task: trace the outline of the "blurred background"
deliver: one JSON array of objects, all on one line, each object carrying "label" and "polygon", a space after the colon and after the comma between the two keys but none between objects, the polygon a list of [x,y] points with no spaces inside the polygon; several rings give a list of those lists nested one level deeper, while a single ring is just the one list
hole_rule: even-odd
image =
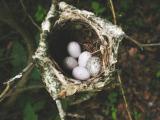
[{"label": "blurred background", "polygon": [[[36,68],[30,69],[23,78],[11,83],[4,96],[3,92],[6,87],[3,83],[19,73],[27,64],[31,62],[31,58],[38,45],[40,31],[39,28],[49,9],[51,4],[51,0],[0,0],[0,120],[60,120],[55,103],[45,89],[41,80],[40,74]],[[141,49],[128,39],[123,39],[119,51],[119,60],[117,64],[117,69],[121,71],[121,75],[122,83],[133,120],[160,120],[160,57],[159,46],[155,47],[146,47]],[[117,23],[126,33],[128,35],[142,43],[160,43],[160,0],[113,0],[116,15]],[[70,114],[69,120],[130,120],[128,117],[122,93],[119,86],[111,87],[111,88],[94,94],[90,99],[80,103],[73,100],[76,99],[81,99],[85,94],[81,94],[77,97],[75,96],[62,100],[63,106],[66,112]],[[94,12],[96,15],[113,22],[112,13],[110,7],[109,0],[66,0],[64,1],[81,9],[83,9]]]}]

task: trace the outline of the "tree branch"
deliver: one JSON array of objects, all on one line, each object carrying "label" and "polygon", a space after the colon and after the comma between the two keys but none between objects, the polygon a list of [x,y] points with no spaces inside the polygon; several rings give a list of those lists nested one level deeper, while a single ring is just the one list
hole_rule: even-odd
[{"label": "tree branch", "polygon": [[66,113],[64,112],[61,101],[58,99],[55,100],[57,106],[57,110],[58,109],[61,120],[65,120]]},{"label": "tree branch", "polygon": [[160,46],[160,43],[157,43],[145,44],[139,42],[133,38],[127,35],[125,35],[125,38],[131,41],[141,48],[145,47],[149,47]]}]

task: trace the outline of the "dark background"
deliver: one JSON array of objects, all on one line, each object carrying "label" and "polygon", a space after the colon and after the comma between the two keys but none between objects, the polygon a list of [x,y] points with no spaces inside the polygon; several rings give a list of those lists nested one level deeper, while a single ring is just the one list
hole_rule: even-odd
[{"label": "dark background", "polygon": [[[31,56],[37,47],[39,38],[39,31],[28,16],[30,16],[39,27],[50,7],[51,1],[43,0],[23,0],[23,4],[18,0],[0,0],[0,94],[5,89],[5,85],[3,83],[20,72],[27,64],[31,60]],[[121,77],[125,93],[133,120],[160,120],[160,60],[159,47],[146,47],[141,49],[128,39],[124,39],[120,45],[119,60],[116,67],[121,71]],[[25,85],[21,86],[16,85],[21,80],[18,80],[11,84],[9,91],[0,102],[0,120],[59,120],[59,116],[54,102],[42,85],[41,77],[37,69],[35,67],[26,79]],[[131,37],[142,43],[156,43],[160,42],[160,0],[113,0],[118,25]],[[114,88],[109,89],[96,93],[91,99],[79,104],[74,104],[70,99],[62,100],[64,108],[68,113],[74,113],[79,115],[83,118],[77,118],[69,117],[68,120],[79,120],[83,119],[90,120],[129,120],[121,91],[119,85]],[[66,2],[75,6],[81,9],[85,9],[93,12],[97,15],[109,20],[113,21],[109,3],[109,0],[66,0]],[[17,89],[20,94],[16,97]],[[83,95],[78,96],[83,98]]]}]

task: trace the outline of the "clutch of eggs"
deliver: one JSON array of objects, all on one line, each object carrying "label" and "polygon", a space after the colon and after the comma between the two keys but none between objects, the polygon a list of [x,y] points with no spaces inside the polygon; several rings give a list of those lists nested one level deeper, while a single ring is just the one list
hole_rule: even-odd
[{"label": "clutch of eggs", "polygon": [[[98,57],[93,57],[95,56],[92,57],[91,53],[87,51],[85,51],[81,53],[81,48],[78,42],[72,41],[68,44],[67,49],[67,50],[70,56],[65,58],[64,60],[64,64],[67,69],[72,70],[72,75],[75,79],[80,80],[87,80],[91,77],[89,76],[95,76],[99,73],[101,69],[101,65],[100,58]],[[78,57],[78,62],[77,60]]]}]

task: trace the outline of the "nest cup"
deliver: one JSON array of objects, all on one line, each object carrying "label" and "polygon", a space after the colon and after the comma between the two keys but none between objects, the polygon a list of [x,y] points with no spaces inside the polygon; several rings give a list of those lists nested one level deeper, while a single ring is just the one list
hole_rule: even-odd
[{"label": "nest cup", "polygon": [[[58,18],[54,13],[55,7],[56,6],[52,5],[45,19],[42,24],[42,31],[40,40],[39,45],[33,57],[40,72],[41,72],[42,78],[46,88],[52,97],[53,99],[62,98],[65,96],[70,96],[80,92],[97,91],[101,90],[112,81],[113,81],[112,76],[115,69],[115,65],[117,61],[117,56],[119,44],[124,37],[124,33],[121,28],[113,24],[108,21],[101,18],[97,17],[92,13],[84,10],[80,10],[72,6],[67,4],[64,2],[60,2],[58,5]],[[97,76],[83,82],[78,81],[73,79],[71,75],[70,71],[65,70],[63,66],[63,61],[66,56],[68,56],[67,50],[67,46],[70,41],[76,41],[80,44],[82,51],[86,50],[90,52],[95,56],[99,57],[101,61],[101,70]],[[53,19],[57,19],[54,22]]]},{"label": "nest cup", "polygon": [[[48,43],[49,50],[48,48],[48,54],[51,58],[53,61],[53,63],[57,65],[56,68],[59,71],[63,73],[66,78],[67,76],[67,80],[71,80],[73,83],[73,78],[70,70],[66,69],[63,62],[64,62],[65,57],[69,56],[68,52],[67,51],[67,46],[69,42],[74,41],[78,42],[80,44],[82,52],[83,51],[87,51],[92,53],[92,56],[96,56],[100,58],[101,60],[101,66],[106,65],[107,65],[108,57],[103,55],[100,50],[100,46],[103,44],[97,34],[95,30],[87,23],[80,19],[70,19],[56,23],[51,30],[48,41],[49,45]],[[99,73],[96,77],[92,77],[88,80],[83,82],[88,82],[95,79],[98,76],[102,73],[104,67],[103,66],[101,70]],[[102,61],[104,61],[106,62],[104,65]],[[104,53],[108,53],[106,48],[106,52]]]}]

